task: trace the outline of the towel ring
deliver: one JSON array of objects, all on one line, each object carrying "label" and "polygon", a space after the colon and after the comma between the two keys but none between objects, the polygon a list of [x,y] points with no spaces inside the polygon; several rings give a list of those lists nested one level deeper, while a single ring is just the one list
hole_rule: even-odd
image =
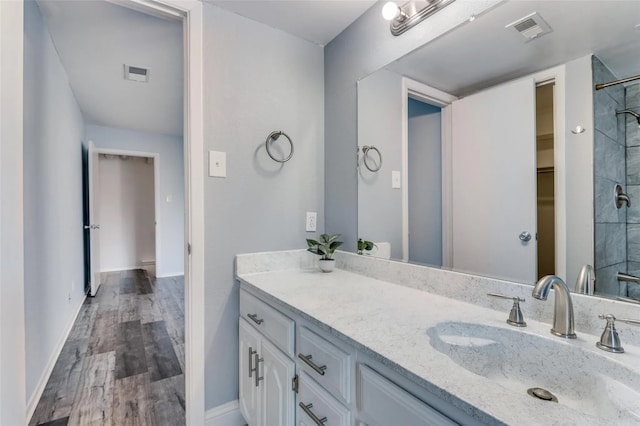
[{"label": "towel ring", "polygon": [[[265,142],[266,151],[270,158],[279,163],[284,163],[288,161],[292,158],[294,151],[294,147],[293,143],[291,139],[287,134],[282,131],[272,131],[268,136]],[[284,136],[288,141],[290,145],[290,154],[284,159],[279,159],[275,157],[271,152],[270,147],[270,142],[277,140],[280,136]]]},{"label": "towel ring", "polygon": [[[363,155],[363,162],[365,166],[369,171],[373,172],[377,172],[381,169],[382,163],[382,156],[379,150],[374,146],[364,146],[362,147]],[[379,163],[377,166],[372,168],[368,163],[367,161],[368,157],[368,154],[370,150],[372,150],[376,152],[379,158]]]}]

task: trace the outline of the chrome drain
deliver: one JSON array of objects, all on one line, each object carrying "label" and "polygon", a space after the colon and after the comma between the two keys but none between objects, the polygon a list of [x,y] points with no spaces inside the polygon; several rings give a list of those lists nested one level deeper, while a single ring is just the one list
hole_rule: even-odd
[{"label": "chrome drain", "polygon": [[557,397],[550,392],[545,389],[534,387],[536,388],[531,388],[526,391],[529,395],[542,400],[547,401],[558,402],[558,401]]}]

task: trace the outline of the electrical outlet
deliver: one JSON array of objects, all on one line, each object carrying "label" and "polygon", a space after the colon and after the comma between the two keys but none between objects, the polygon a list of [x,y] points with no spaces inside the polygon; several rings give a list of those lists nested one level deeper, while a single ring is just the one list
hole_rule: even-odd
[{"label": "electrical outlet", "polygon": [[306,215],[306,232],[315,232],[317,228],[317,213],[315,212],[307,212]]}]

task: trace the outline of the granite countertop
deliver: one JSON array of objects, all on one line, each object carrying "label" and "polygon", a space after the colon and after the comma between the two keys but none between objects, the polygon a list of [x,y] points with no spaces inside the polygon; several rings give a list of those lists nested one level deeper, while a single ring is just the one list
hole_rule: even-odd
[{"label": "granite countertop", "polygon": [[[505,324],[511,304],[505,300],[504,311],[498,311],[338,269],[328,274],[312,269],[294,269],[277,271],[239,274],[238,278],[247,289],[275,305],[289,309],[383,363],[465,413],[487,424],[548,425],[587,425],[610,424],[637,424],[637,420],[610,418],[606,422],[567,406],[534,399],[525,392],[515,393],[487,378],[470,372],[433,347],[427,332],[430,328],[444,322],[460,322],[487,325],[536,336],[556,340],[559,345],[568,345],[582,349],[586,358],[593,359],[594,355],[611,358],[612,362],[621,362],[620,355],[610,354],[594,348],[599,337],[579,332],[577,340],[564,341],[549,334],[549,324],[527,319],[528,327],[520,329]],[[640,348],[625,344],[624,366],[640,365]],[[527,347],[522,347],[522,356],[527,356]],[[582,359],[575,359],[577,369],[581,365]]]}]

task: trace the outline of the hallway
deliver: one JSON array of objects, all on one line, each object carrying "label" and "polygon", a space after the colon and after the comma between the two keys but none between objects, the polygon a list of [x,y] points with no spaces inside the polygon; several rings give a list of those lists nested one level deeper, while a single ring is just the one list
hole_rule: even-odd
[{"label": "hallway", "polygon": [[103,273],[104,281],[96,297],[86,299],[58,359],[29,425],[172,425],[185,424],[184,397],[184,277],[160,278],[148,278],[142,270]]}]

